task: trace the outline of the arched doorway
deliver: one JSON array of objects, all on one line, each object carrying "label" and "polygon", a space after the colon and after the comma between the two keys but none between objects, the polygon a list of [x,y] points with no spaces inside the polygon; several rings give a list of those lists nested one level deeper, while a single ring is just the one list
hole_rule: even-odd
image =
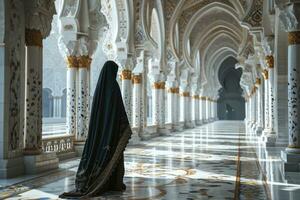
[{"label": "arched doorway", "polygon": [[242,69],[235,69],[235,65],[237,61],[234,57],[229,57],[222,63],[218,73],[219,81],[222,87],[219,91],[218,108],[218,118],[221,120],[243,120],[245,117],[245,101],[242,95],[243,90],[240,85],[240,80],[242,73]]}]

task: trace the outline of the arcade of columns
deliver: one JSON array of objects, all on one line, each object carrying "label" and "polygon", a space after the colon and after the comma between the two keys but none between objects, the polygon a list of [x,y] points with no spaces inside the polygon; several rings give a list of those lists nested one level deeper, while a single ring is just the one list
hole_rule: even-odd
[{"label": "arcade of columns", "polygon": [[[225,57],[234,56],[238,62],[237,66],[243,69],[241,84],[244,90],[246,113],[245,122],[249,136],[258,136],[266,146],[276,145],[278,131],[275,125],[279,126],[276,116],[277,102],[276,83],[276,56],[275,51],[276,35],[263,22],[263,18],[275,18],[283,24],[288,34],[288,106],[288,133],[289,143],[287,149],[281,154],[288,170],[299,170],[300,156],[300,132],[298,123],[299,101],[298,97],[300,89],[298,85],[299,76],[300,54],[300,1],[269,1],[267,6],[262,0],[246,1],[219,1],[191,2],[184,4],[184,0],[167,2],[140,0],[133,1],[117,0],[96,0],[72,2],[65,0],[57,3],[56,8],[60,23],[60,38],[58,42],[62,56],[66,59],[67,75],[67,134],[72,136],[72,144],[79,153],[82,149],[88,131],[91,92],[89,81],[91,75],[90,68],[96,49],[102,47],[108,59],[116,61],[119,65],[119,81],[127,114],[133,129],[132,143],[159,135],[181,130],[217,120],[217,102],[220,85],[216,74]],[[14,0],[1,0],[1,12],[5,15],[1,24],[0,47],[0,71],[0,107],[1,112],[0,125],[1,130],[0,177],[11,177],[26,173],[36,173],[58,167],[58,160],[55,149],[45,151],[42,146],[42,60],[43,40],[48,36],[51,29],[52,16],[56,13],[53,0],[34,0],[27,4]],[[212,27],[208,24],[197,29],[197,22],[213,13],[215,9],[224,12],[224,19],[214,22]],[[147,113],[152,115],[150,125],[147,119]],[[215,27],[214,32],[209,32],[209,28]],[[205,31],[197,34],[201,28]]]}]

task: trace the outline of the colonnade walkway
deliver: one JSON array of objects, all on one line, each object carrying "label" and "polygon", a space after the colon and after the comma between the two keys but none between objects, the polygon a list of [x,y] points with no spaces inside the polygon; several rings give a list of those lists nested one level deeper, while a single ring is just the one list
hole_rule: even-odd
[{"label": "colonnade walkway", "polygon": [[[125,154],[125,160],[126,174],[125,183],[128,189],[123,193],[108,193],[98,199],[119,199],[142,200],[169,199],[171,200],[196,199],[296,199],[299,194],[300,185],[284,183],[268,183],[265,175],[260,165],[255,152],[255,142],[250,143],[245,132],[245,127],[244,122],[238,121],[218,121],[213,123],[208,124],[198,127],[144,141],[137,145],[127,147]],[[60,163],[60,169],[35,176],[28,176],[15,179],[0,181],[0,199],[7,197],[10,199],[57,199],[57,195],[65,191],[73,190],[74,184],[74,178],[79,160],[78,158]]]}]

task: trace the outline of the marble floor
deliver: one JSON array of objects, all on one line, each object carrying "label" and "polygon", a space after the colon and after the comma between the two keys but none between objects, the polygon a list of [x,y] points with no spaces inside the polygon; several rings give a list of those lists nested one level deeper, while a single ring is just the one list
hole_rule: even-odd
[{"label": "marble floor", "polygon": [[[123,193],[107,193],[97,199],[159,200],[158,199],[166,200],[221,199],[296,199],[300,199],[300,192],[299,173],[287,174],[283,177],[281,172],[275,172],[281,168],[276,166],[270,174],[270,165],[280,166],[281,162],[279,158],[272,158],[257,156],[257,141],[246,134],[244,123],[237,121],[220,121],[209,124],[152,139],[133,146],[128,146],[125,155],[125,162],[126,172],[124,181],[128,189]],[[61,163],[59,169],[35,176],[27,176],[9,180],[0,180],[0,199],[58,199],[58,195],[64,191],[68,191],[74,189],[74,178],[79,160],[78,158]]]}]

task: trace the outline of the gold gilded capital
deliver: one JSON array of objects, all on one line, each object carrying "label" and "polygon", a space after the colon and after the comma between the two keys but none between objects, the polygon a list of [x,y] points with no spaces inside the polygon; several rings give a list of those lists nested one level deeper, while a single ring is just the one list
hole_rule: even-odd
[{"label": "gold gilded capital", "polygon": [[200,99],[203,100],[207,100],[207,97],[203,96],[201,96]]},{"label": "gold gilded capital", "polygon": [[141,84],[142,80],[142,75],[133,75],[132,78],[132,83],[135,84]]},{"label": "gold gilded capital", "polygon": [[274,68],[274,57],[271,55],[267,55],[269,56],[266,56],[265,60],[266,58],[266,62],[269,68],[272,68],[270,69]]},{"label": "gold gilded capital", "polygon": [[262,74],[265,80],[268,80],[269,76],[268,70],[266,69],[264,70],[263,70]]},{"label": "gold gilded capital", "polygon": [[199,95],[193,95],[192,98],[195,99],[199,99]]},{"label": "gold gilded capital", "polygon": [[25,42],[26,46],[32,46],[43,47],[43,43],[42,42],[43,40],[42,35],[40,30],[32,29],[25,29]]},{"label": "gold gilded capital", "polygon": [[256,80],[255,84],[257,85],[261,85],[261,79],[260,78],[256,78]]},{"label": "gold gilded capital", "polygon": [[122,71],[121,74],[121,80],[131,80],[132,73],[131,70],[126,69]]},{"label": "gold gilded capital", "polygon": [[188,92],[184,92],[179,95],[185,97],[190,97],[190,93]]},{"label": "gold gilded capital", "polygon": [[179,92],[179,88],[169,88],[168,91],[168,93],[178,94]]},{"label": "gold gilded capital", "polygon": [[165,89],[165,82],[154,82],[153,87],[155,89]]},{"label": "gold gilded capital", "polygon": [[84,56],[81,56],[77,57],[78,67],[81,68],[89,68],[91,64],[92,60],[88,55]]},{"label": "gold gilded capital", "polygon": [[294,31],[292,32],[288,32],[288,44],[291,45],[296,45],[300,44],[300,31]]},{"label": "gold gilded capital", "polygon": [[78,68],[78,61],[76,56],[67,56],[66,60],[67,64],[67,67],[70,68]]}]

